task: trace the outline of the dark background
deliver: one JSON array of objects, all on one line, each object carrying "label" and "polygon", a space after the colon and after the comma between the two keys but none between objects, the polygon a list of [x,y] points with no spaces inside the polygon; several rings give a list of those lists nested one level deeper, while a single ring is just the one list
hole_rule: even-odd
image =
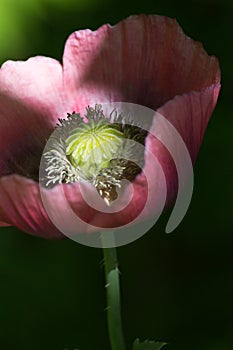
[{"label": "dark background", "polygon": [[[123,321],[128,349],[135,338],[163,340],[169,343],[167,350],[233,350],[233,261],[232,254],[233,242],[232,201],[233,197],[232,180],[232,141],[233,121],[232,117],[233,45],[233,2],[229,0],[164,1],[137,1],[51,0],[0,0],[0,63],[7,59],[22,59],[39,54],[61,59],[65,40],[72,31],[84,28],[95,29],[103,23],[115,23],[131,14],[140,13],[151,13],[176,17],[186,34],[202,42],[208,53],[216,55],[219,59],[222,72],[222,89],[218,104],[208,127],[195,168],[195,186],[192,201],[187,214],[178,228],[170,236],[163,233],[169,214],[164,214],[157,225],[142,238],[131,244],[118,249],[122,284]],[[101,250],[82,246],[70,240],[58,241],[48,241],[30,236],[14,228],[0,228],[0,349],[47,350],[110,350],[105,319],[105,294]]]}]

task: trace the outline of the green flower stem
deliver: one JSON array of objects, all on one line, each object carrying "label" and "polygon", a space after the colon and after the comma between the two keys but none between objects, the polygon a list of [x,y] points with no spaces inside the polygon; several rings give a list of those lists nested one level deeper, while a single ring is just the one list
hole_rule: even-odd
[{"label": "green flower stem", "polygon": [[108,331],[112,350],[125,350],[125,347],[123,334],[121,316],[120,299],[120,295],[119,272],[118,267],[117,252],[115,247],[111,248],[105,248],[111,244],[108,244],[114,242],[114,236],[113,232],[102,232],[101,236],[103,247],[104,261],[106,281],[107,305]]}]

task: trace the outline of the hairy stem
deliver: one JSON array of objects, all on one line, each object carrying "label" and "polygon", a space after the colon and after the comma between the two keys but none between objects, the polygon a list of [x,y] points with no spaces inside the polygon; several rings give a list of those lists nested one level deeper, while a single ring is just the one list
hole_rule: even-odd
[{"label": "hairy stem", "polygon": [[[106,281],[107,305],[107,309],[108,329],[111,347],[112,350],[125,350],[125,347],[123,334],[121,317],[120,288],[119,275],[117,255],[116,247],[114,247],[114,233],[112,232],[102,232],[101,236],[103,247],[104,261]],[[106,248],[109,246],[113,246],[112,248]]]}]

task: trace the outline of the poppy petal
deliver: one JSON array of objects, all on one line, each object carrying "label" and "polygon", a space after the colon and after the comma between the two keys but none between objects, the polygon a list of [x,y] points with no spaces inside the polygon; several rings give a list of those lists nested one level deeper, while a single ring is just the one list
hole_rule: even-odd
[{"label": "poppy petal", "polygon": [[0,175],[16,172],[20,172],[18,168],[23,168],[29,159],[33,163],[33,159],[38,162],[37,158],[41,156],[41,152],[44,146],[46,141],[53,129],[56,122],[57,118],[65,113],[64,95],[62,85],[62,67],[59,62],[53,59],[44,57],[33,57],[26,61],[17,61],[19,62],[8,61],[1,66],[0,73],[0,149],[1,153],[0,166]]},{"label": "poppy petal", "polygon": [[201,145],[208,122],[215,107],[220,90],[220,83],[217,83],[206,88],[199,92],[191,92],[182,96],[177,96],[158,109],[158,112],[169,120],[177,130],[183,139],[189,151],[193,163],[194,163]]},{"label": "poppy petal", "polygon": [[198,91],[219,81],[220,75],[218,60],[212,56],[208,56],[200,43],[194,41],[185,35],[175,19],[153,15],[138,15],[130,17],[114,26],[104,25],[96,31],[84,30],[73,33],[67,40],[63,57],[64,67],[64,80],[65,88],[71,98],[70,103],[74,109],[80,110],[89,104],[113,101],[132,102],[156,109],[175,96],[184,94],[193,91]]},{"label": "poppy petal", "polygon": [[18,175],[4,176],[0,180],[0,195],[1,199],[0,208],[0,217],[3,222],[16,227],[25,232],[42,237],[53,239],[63,238],[64,236],[54,227],[45,211],[41,201],[39,187],[38,183]]}]

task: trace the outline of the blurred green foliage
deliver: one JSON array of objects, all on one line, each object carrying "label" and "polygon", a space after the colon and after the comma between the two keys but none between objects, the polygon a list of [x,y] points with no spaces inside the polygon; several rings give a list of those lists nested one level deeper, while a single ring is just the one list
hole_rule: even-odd
[{"label": "blurred green foliage", "polygon": [[[195,169],[195,186],[192,203],[184,220],[172,235],[164,235],[164,229],[168,214],[164,214],[156,227],[139,240],[119,249],[123,294],[123,317],[128,345],[137,337],[141,339],[154,339],[168,342],[167,350],[233,350],[233,281],[232,277],[233,267],[232,251],[233,237],[232,204],[233,195],[232,180],[232,129],[233,125],[232,114],[233,49],[232,45],[233,21],[233,2],[229,0],[194,0],[187,2],[183,0],[134,1],[90,0],[0,0],[0,62],[10,59],[22,59],[39,54],[51,56],[61,60],[65,40],[72,31],[84,28],[94,29],[106,22],[113,24],[133,13],[154,13],[175,17],[188,35],[202,42],[209,53],[214,54],[219,58],[223,76],[223,86],[219,102],[207,130]],[[1,228],[0,243],[1,306],[0,311],[0,348],[7,350],[19,349],[32,350],[109,350],[105,316],[105,301],[103,271],[100,264],[102,257],[101,250],[85,247],[68,240],[52,242],[29,236],[13,228]]]},{"label": "blurred green foliage", "polygon": [[[4,60],[8,58],[12,58],[16,59],[25,58],[30,50],[30,46],[35,49],[34,55],[40,49],[37,43],[37,39],[41,40],[42,39],[46,42],[44,47],[50,47],[51,43],[45,38],[49,28],[53,29],[55,33],[57,29],[54,26],[54,22],[59,13],[61,17],[60,27],[64,27],[64,23],[61,19],[65,17],[66,12],[74,13],[75,10],[78,13],[89,10],[91,11],[98,4],[93,0],[41,0],[0,0],[0,38],[1,46],[0,59]],[[70,33],[67,31],[66,36]],[[55,26],[59,26],[57,22]]]}]

